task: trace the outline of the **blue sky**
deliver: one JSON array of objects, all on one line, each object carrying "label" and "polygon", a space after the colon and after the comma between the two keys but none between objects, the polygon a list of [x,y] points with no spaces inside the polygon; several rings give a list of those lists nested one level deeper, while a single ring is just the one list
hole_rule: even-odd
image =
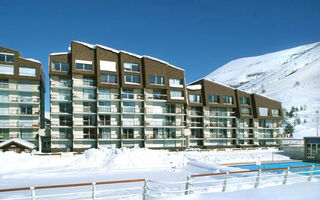
[{"label": "blue sky", "polygon": [[[184,0],[112,1],[74,0],[55,0],[29,1],[3,0],[0,4],[0,15],[2,23],[0,34],[0,46],[16,49],[21,51],[24,57],[31,57],[42,61],[48,80],[48,53],[66,51],[72,40],[78,40],[90,43],[99,43],[116,49],[120,49],[143,55],[148,55],[159,58],[185,69],[186,81],[190,82],[206,75],[215,69],[236,58],[258,55],[306,44],[320,41],[320,1],[294,0],[197,0],[190,1]],[[49,90],[47,90],[46,99],[46,111],[49,111]]]}]

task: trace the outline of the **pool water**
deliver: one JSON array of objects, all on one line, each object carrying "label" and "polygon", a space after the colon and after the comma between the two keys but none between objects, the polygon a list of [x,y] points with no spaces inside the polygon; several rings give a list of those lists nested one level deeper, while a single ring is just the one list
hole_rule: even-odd
[{"label": "pool water", "polygon": [[[296,167],[301,166],[305,166],[320,165],[320,163],[310,162],[284,162],[280,163],[267,163],[261,164],[260,169],[268,169],[279,168]],[[249,170],[258,170],[259,168],[260,167],[254,164],[250,164],[252,165],[242,165],[230,166]],[[309,175],[309,173],[306,173],[311,169],[309,168],[301,168],[299,169],[290,169],[290,172],[301,172],[305,171],[307,172],[302,174],[306,175]],[[276,170],[278,171],[273,171],[276,173],[283,173],[284,170]],[[320,174],[320,171],[318,171],[313,173],[316,175]],[[320,167],[315,167],[314,171],[315,170],[320,170]]]}]

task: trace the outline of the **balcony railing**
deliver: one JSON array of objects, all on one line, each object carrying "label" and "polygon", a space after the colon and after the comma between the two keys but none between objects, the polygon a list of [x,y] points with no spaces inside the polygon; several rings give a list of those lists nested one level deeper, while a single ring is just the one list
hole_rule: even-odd
[{"label": "balcony railing", "polygon": [[240,139],[243,138],[254,138],[254,134],[252,133],[240,133],[242,134],[238,134],[238,136]]},{"label": "balcony railing", "polygon": [[187,124],[191,127],[203,127],[203,123],[201,122],[190,122]]},{"label": "balcony railing", "polygon": [[144,95],[142,94],[129,94],[126,93],[122,94],[122,99],[125,100],[144,100]]},{"label": "balcony railing", "polygon": [[132,121],[124,120],[121,122],[123,126],[143,126],[143,123],[139,121]]},{"label": "balcony railing", "polygon": [[59,122],[56,121],[55,122],[51,122],[51,126],[72,126],[72,122],[71,121],[69,122],[61,122],[57,121]]},{"label": "balcony railing", "polygon": [[51,87],[55,87],[66,88],[71,88],[71,84],[59,82],[55,82],[51,84]]},{"label": "balcony railing", "polygon": [[98,111],[102,113],[118,113],[119,111],[119,109],[112,107],[98,107]]},{"label": "balcony railing", "polygon": [[195,116],[202,116],[203,114],[203,112],[201,111],[190,111],[189,109],[188,114],[188,115]]},{"label": "balcony railing", "polygon": [[9,84],[0,84],[0,88],[4,89],[13,90],[30,91],[39,91],[39,86],[37,85],[21,84],[17,84],[11,83]]},{"label": "balcony railing", "polygon": [[110,94],[98,93],[98,100],[120,100],[121,98],[120,94]]},{"label": "balcony railing", "polygon": [[69,101],[71,100],[71,96],[69,95],[52,95],[51,98],[52,100],[56,100]]},{"label": "balcony railing", "polygon": [[146,112],[149,114],[184,114],[184,110],[179,108],[173,109],[162,108],[158,108],[146,107]]},{"label": "balcony railing", "polygon": [[206,111],[205,114],[207,116],[212,116],[212,117],[216,116],[227,117],[231,117],[235,116],[234,113],[235,112],[227,112],[213,111]]},{"label": "balcony railing", "polygon": [[167,100],[167,95],[165,94],[154,94],[150,95],[151,94],[147,95],[147,100]]},{"label": "balcony railing", "polygon": [[143,109],[135,107],[123,106],[122,109],[123,112],[126,113],[143,113]]},{"label": "balcony railing", "polygon": [[101,126],[120,126],[120,123],[116,121],[111,121],[105,120],[107,121],[98,121],[98,124]]},{"label": "balcony railing", "polygon": [[186,124],[183,122],[174,122],[158,121],[146,121],[145,124],[147,126],[183,126]]},{"label": "balcony railing", "polygon": [[219,122],[209,122],[211,123],[206,123],[205,126],[208,127],[236,127],[236,124],[230,124]]},{"label": "balcony railing", "polygon": [[16,120],[10,120],[8,121],[0,121],[0,127],[39,127],[39,122],[30,121]]}]

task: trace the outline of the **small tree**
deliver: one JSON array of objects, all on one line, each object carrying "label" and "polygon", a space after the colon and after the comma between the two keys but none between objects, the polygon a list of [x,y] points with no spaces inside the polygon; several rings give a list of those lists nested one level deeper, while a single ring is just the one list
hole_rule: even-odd
[{"label": "small tree", "polygon": [[287,123],[286,128],[285,126],[285,130],[284,128],[286,134],[292,134],[294,131],[294,127],[289,123]]}]

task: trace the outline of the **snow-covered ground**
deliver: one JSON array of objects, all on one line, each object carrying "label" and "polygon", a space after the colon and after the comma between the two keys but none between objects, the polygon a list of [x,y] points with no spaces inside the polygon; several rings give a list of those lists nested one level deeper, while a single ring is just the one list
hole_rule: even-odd
[{"label": "snow-covered ground", "polygon": [[[61,157],[57,156],[32,155],[24,153],[18,154],[11,152],[0,153],[0,188],[11,188],[73,183],[93,182],[117,180],[146,178],[150,180],[165,181],[185,181],[187,175],[242,170],[237,168],[224,166],[220,164],[234,163],[255,162],[258,160],[265,161],[270,161],[289,160],[289,158],[275,149],[232,152],[233,151],[221,152],[213,151],[171,152],[164,150],[136,149],[90,149],[83,154],[74,156],[66,154]],[[197,199],[207,199],[205,195],[198,194]],[[0,198],[7,198],[8,194],[0,193]],[[172,188],[165,184],[164,189]],[[71,191],[77,191],[76,188]],[[214,196],[218,194],[211,194]]]},{"label": "snow-covered ground", "polygon": [[[300,118],[301,123],[295,127],[294,138],[301,138],[304,136],[316,136],[316,110],[320,110],[320,42],[312,44],[305,45],[277,52],[259,56],[236,59],[226,64],[209,74],[205,78],[244,90],[248,92],[262,94],[282,102],[283,105],[289,112],[292,106],[299,108],[299,111],[295,113],[296,118]],[[288,121],[292,122],[294,118]]]}]

